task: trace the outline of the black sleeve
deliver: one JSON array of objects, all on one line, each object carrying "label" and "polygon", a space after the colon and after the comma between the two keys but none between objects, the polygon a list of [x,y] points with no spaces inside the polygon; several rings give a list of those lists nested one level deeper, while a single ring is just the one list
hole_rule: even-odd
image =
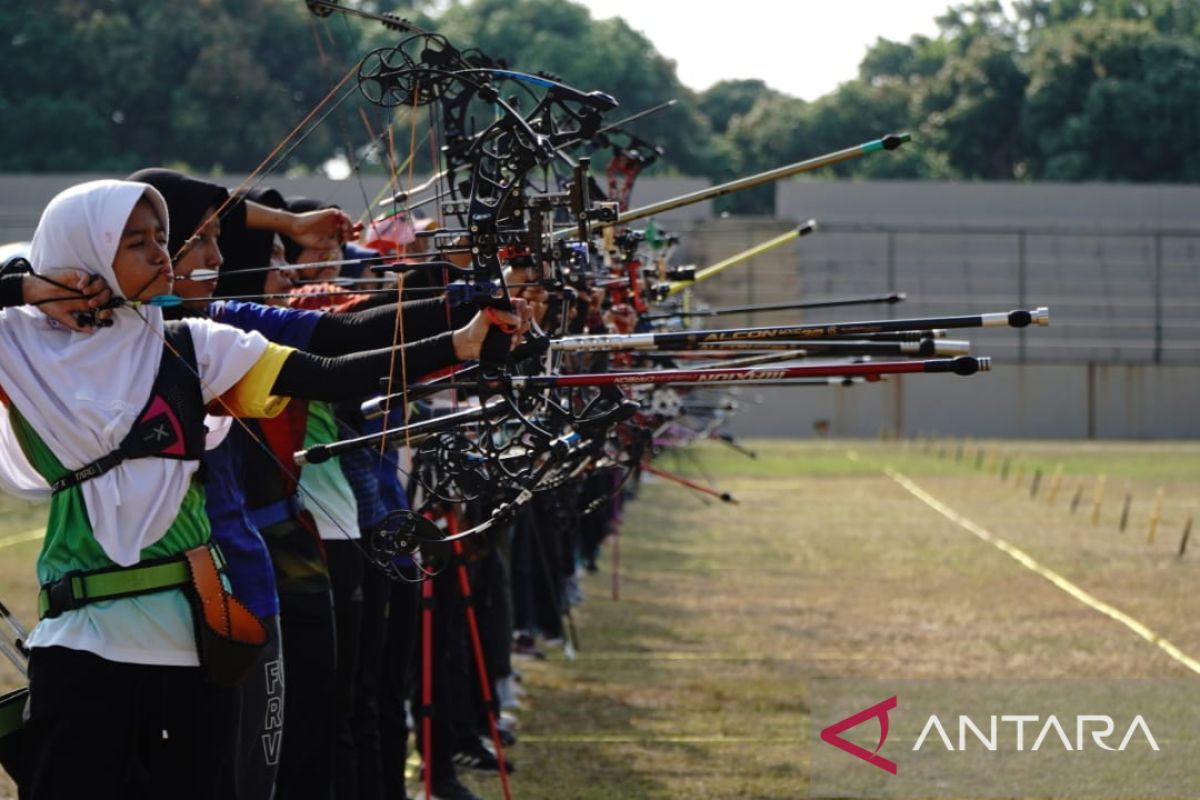
[{"label": "black sleeve", "polygon": [[430,373],[457,363],[450,332],[420,340],[400,348],[388,348],[337,356],[325,356],[303,351],[295,351],[286,359],[272,387],[272,394],[310,400],[341,401],[380,393],[379,381],[391,372],[397,384],[411,383]]},{"label": "black sleeve", "polygon": [[0,276],[0,308],[6,308],[25,304],[23,289],[23,274],[18,274]]},{"label": "black sleeve", "polygon": [[[382,306],[344,313],[326,313],[318,320],[307,346],[309,353],[326,356],[336,356],[364,350],[391,347],[396,337],[397,304],[392,303]],[[402,303],[403,341],[414,341],[455,329],[464,325],[474,316],[475,310],[472,306],[453,307],[448,311],[443,299],[435,298]]]}]

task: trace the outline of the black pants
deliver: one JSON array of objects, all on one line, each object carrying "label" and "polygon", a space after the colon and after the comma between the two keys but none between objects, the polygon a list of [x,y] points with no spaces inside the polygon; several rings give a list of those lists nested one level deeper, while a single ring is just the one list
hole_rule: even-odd
[{"label": "black pants", "polygon": [[285,693],[279,617],[272,616],[262,619],[270,637],[258,660],[236,692],[237,723],[225,745],[233,751],[233,769],[225,773],[220,797],[232,800],[271,800],[275,793],[276,778],[282,751]]},{"label": "black pants", "polygon": [[[431,716],[432,774],[435,781],[453,777],[456,773],[452,758],[463,744],[475,736],[476,722],[480,713],[478,683],[472,683],[471,656],[464,605],[459,591],[457,569],[450,565],[431,578],[434,595],[432,619],[432,670],[433,712]],[[417,726],[417,743],[423,754],[422,665],[419,644],[416,648],[416,674],[411,705]],[[418,630],[425,624],[423,613]]]},{"label": "black pants", "polygon": [[355,704],[355,687],[357,676],[363,607],[363,582],[365,563],[357,543],[349,540],[327,540],[325,544],[333,596],[337,646],[336,661],[334,744],[334,796],[340,800],[358,800],[358,754],[352,722]]},{"label": "black pants", "polygon": [[322,800],[331,796],[332,788],[335,664],[335,634],[332,603],[329,592],[292,593],[279,592],[285,677],[284,732],[276,795],[279,800]]},{"label": "black pants", "polygon": [[[416,658],[419,627],[420,586],[415,583],[398,581],[391,583],[387,619],[386,651],[382,674],[379,715],[381,762],[385,790],[384,795],[389,800],[399,800],[406,797],[405,780],[405,766],[409,731],[405,713],[405,704],[413,695],[414,687],[419,687],[419,658]],[[418,711],[420,699],[416,697],[413,707],[414,714]]]},{"label": "black pants", "polygon": [[[390,577],[368,565],[363,576],[363,609],[352,724],[358,759],[358,800],[383,800],[386,796],[384,777],[384,758],[381,739],[381,710],[385,661],[389,645],[388,636],[389,597],[392,590]],[[403,635],[409,640],[402,657],[402,662],[406,667],[411,657],[411,636],[416,623],[414,618],[409,632]],[[403,771],[404,758],[402,751],[399,757],[399,769]]]},{"label": "black pants", "polygon": [[[504,553],[498,540],[480,560],[470,565],[469,571],[485,664],[494,698],[496,681],[512,674],[511,659],[512,638],[511,589]],[[481,720],[482,730],[487,733],[486,720]],[[499,709],[497,704],[492,710],[498,714]]]},{"label": "black pants", "polygon": [[200,668],[140,665],[112,662],[87,652],[58,647],[35,648],[30,659],[30,700],[20,789],[23,800],[56,800],[87,797],[95,800],[166,797],[205,800],[218,797],[222,773],[233,768],[225,744],[235,711],[236,691],[208,683]]}]

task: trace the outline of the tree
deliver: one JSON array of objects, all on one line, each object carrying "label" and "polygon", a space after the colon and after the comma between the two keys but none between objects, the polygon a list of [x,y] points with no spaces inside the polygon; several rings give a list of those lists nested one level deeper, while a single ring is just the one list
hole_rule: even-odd
[{"label": "tree", "polygon": [[1200,157],[1196,156],[1193,138],[1180,132],[1200,130],[1200,48],[1194,40],[1160,35],[1149,22],[1079,20],[1045,35],[1032,55],[1031,77],[1022,123],[1030,154],[1029,173],[1033,179],[1064,180],[1200,181]]},{"label": "tree", "polygon": [[782,97],[781,93],[771,89],[763,80],[751,79],[749,80],[727,80],[716,83],[700,94],[698,100],[699,110],[709,121],[714,132],[719,135],[725,133],[734,119],[749,112],[759,100],[765,98],[772,99]]},{"label": "tree", "polygon": [[1012,180],[1022,159],[1020,124],[1025,89],[1029,81],[1017,62],[1015,53],[992,37],[975,37],[961,55],[950,56],[937,73],[922,82],[914,97],[914,106],[923,121],[920,125],[924,145],[940,151],[955,173],[967,179]]},{"label": "tree", "polygon": [[[0,168],[11,170],[129,170],[162,163],[187,163],[200,170],[223,169],[250,171],[339,78],[348,65],[322,66],[313,45],[308,14],[302,4],[275,0],[146,3],[135,0],[110,0],[101,4],[64,0],[0,9],[0,30],[10,31],[9,62],[0,74],[0,110],[7,120],[22,120],[0,130]],[[290,153],[289,164],[320,164],[333,153],[336,133],[332,126],[317,127]],[[328,26],[328,50],[353,54],[358,44],[339,26]]]}]

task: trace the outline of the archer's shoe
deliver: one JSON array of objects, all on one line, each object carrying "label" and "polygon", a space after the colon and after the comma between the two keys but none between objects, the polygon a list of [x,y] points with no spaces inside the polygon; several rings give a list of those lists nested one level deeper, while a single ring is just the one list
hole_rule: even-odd
[{"label": "archer's shoe", "polygon": [[495,688],[496,699],[498,700],[501,710],[519,710],[521,707],[519,699],[520,695],[524,692],[517,684],[513,676],[509,675],[496,681]]},{"label": "archer's shoe", "polygon": [[[499,761],[495,754],[493,753],[478,740],[470,740],[456,753],[451,758],[452,763],[459,767],[489,772],[499,772]],[[516,772],[516,765],[506,758],[505,763],[506,770],[509,774]]]},{"label": "archer's shoe", "polygon": [[432,785],[433,796],[427,797],[423,787],[413,800],[482,800],[454,777],[442,780],[434,781]]},{"label": "archer's shoe", "polygon": [[523,633],[514,636],[512,648],[512,656],[519,658],[532,658],[538,660],[545,660],[545,654],[536,647],[536,641],[533,636]]}]

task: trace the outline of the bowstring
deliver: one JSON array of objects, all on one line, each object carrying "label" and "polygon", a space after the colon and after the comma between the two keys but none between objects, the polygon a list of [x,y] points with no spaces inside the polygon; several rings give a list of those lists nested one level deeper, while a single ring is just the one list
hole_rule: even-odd
[{"label": "bowstring", "polygon": [[[277,159],[276,157],[342,88],[359,67],[356,63],[301,120],[259,163],[250,173],[207,218],[202,219],[171,260],[175,262],[185,253],[189,243],[203,230],[214,221],[223,219],[237,201],[239,192],[256,186],[305,140],[334,110],[352,94],[353,90],[346,91],[332,107],[327,111]],[[276,159],[270,169],[266,169],[273,159]]]},{"label": "bowstring", "polygon": [[[199,382],[202,388],[212,394],[214,400],[222,409],[243,431],[252,442],[284,473],[289,473],[289,468],[243,418],[235,414],[230,404],[201,375],[198,367],[194,368],[189,362],[167,338],[164,333],[156,329],[134,305],[131,309],[153,334],[162,342],[164,346]],[[303,494],[307,501],[311,500],[316,508],[321,509],[347,541],[351,542],[363,557],[375,564],[361,541],[361,530],[358,538],[344,528],[325,505],[308,489],[302,485],[297,477],[296,486],[297,492]],[[387,575],[392,576],[392,572],[388,570]]]}]

